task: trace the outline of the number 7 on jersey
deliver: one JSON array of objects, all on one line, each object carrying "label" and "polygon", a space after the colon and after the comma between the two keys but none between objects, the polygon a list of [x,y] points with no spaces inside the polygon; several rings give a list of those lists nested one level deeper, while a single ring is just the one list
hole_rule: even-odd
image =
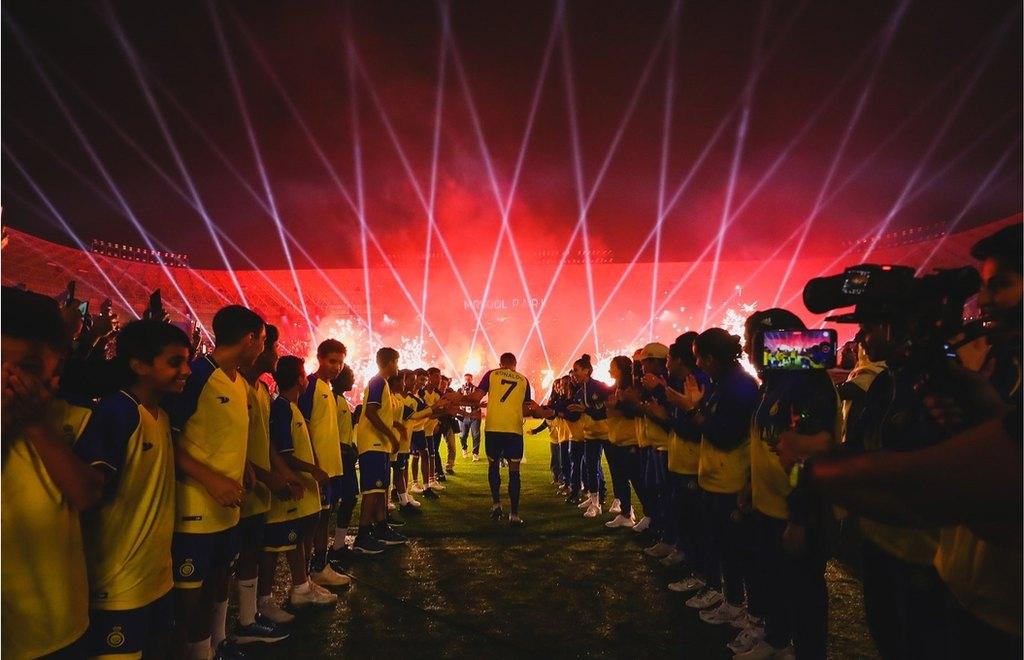
[{"label": "number 7 on jersey", "polygon": [[501,402],[505,402],[511,394],[515,388],[518,383],[517,381],[505,379],[503,379],[499,382],[503,385],[508,385],[508,388],[505,392],[500,399]]}]

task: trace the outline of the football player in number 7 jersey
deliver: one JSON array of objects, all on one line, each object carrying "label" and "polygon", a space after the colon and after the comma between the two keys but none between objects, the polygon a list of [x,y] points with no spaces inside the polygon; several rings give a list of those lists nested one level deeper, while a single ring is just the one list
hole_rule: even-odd
[{"label": "football player in number 7 jersey", "polygon": [[538,405],[533,401],[530,385],[527,378],[515,370],[517,364],[515,356],[509,352],[500,355],[499,368],[486,373],[481,380],[478,389],[468,394],[454,395],[455,405],[478,405],[483,398],[487,397],[488,414],[484,425],[485,449],[488,460],[488,479],[493,500],[492,519],[497,520],[502,516],[500,493],[500,462],[503,457],[507,461],[509,469],[509,492],[510,504],[509,525],[520,525],[524,522],[519,515],[520,477],[519,470],[524,451],[523,438],[523,416],[544,417],[551,416],[553,412]]}]

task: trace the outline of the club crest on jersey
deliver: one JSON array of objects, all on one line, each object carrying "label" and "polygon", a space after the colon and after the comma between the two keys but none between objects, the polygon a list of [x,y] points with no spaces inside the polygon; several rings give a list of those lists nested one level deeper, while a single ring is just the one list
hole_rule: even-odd
[{"label": "club crest on jersey", "polygon": [[194,560],[190,558],[186,559],[179,569],[179,574],[183,577],[191,577],[195,572]]},{"label": "club crest on jersey", "polygon": [[228,403],[230,399],[228,397],[224,396],[217,396],[218,401],[222,404],[224,404]]},{"label": "club crest on jersey", "polygon": [[289,542],[295,542],[297,539],[297,532],[293,530],[291,530],[288,535],[288,538]]},{"label": "club crest on jersey", "polygon": [[375,481],[375,488],[383,488],[383,481],[379,479]]},{"label": "club crest on jersey", "polygon": [[115,626],[112,631],[107,635],[106,640],[107,645],[111,648],[118,648],[124,645],[126,641],[126,638],[120,626]]}]

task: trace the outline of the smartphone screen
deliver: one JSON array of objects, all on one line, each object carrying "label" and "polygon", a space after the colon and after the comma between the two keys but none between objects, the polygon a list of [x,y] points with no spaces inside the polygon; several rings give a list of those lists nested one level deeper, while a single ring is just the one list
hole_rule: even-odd
[{"label": "smartphone screen", "polygon": [[84,300],[78,307],[80,314],[84,317],[88,315],[89,307],[89,302]]},{"label": "smartphone screen", "polygon": [[811,330],[765,331],[762,363],[766,369],[790,370],[830,369],[836,366],[837,335],[834,329]]}]

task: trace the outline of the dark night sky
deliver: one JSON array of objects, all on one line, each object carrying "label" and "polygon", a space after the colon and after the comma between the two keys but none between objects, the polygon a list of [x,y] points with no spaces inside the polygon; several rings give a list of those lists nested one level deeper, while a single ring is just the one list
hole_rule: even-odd
[{"label": "dark night sky", "polygon": [[[772,249],[806,219],[873,68],[878,72],[830,187],[849,181],[819,214],[806,251],[829,251],[837,239],[858,238],[885,218],[949,116],[953,120],[921,170],[909,202],[891,221],[894,228],[949,221],[960,212],[1005,151],[1011,154],[963,218],[964,227],[1021,211],[1021,19],[1016,2],[917,2],[910,3],[881,61],[877,38],[898,3],[866,2],[686,2],[679,13],[676,36],[664,40],[588,214],[592,248],[611,247],[627,261],[656,219],[669,58],[676,61],[666,176],[671,189],[682,179],[724,116],[738,103],[759,52],[765,62],[750,96],[749,121],[735,183],[734,211],[781,153],[786,157],[730,228],[724,255],[756,257]],[[347,5],[332,2],[116,3],[110,6],[138,56],[173,138],[210,218],[262,266],[285,264],[272,221],[179,110],[184,108],[259,195],[264,192],[210,15],[218,15],[237,72],[281,219],[323,266],[359,263],[359,225],[249,44],[250,36],[281,81],[346,188],[356,197],[352,92],[356,93],[367,222],[393,253],[413,258],[422,251],[426,218],[369,93],[375,89],[425,195],[429,190],[442,16],[434,2],[372,2]],[[199,215],[112,129],[97,108],[183,188],[181,175],[99,2],[6,1],[3,31],[3,222],[59,242],[71,242],[42,212],[39,197],[14,165],[12,153],[80,237],[143,243],[111,201],[112,194],[26,56],[17,34],[23,35],[141,224],[170,249],[188,251],[197,265],[222,265]],[[525,253],[562,248],[578,214],[563,48],[569,48],[584,185],[591,187],[650,54],[670,24],[669,2],[568,2],[543,89],[509,221]],[[452,2],[450,25],[502,191],[508,189],[556,8],[552,2]],[[500,219],[457,68],[448,57],[437,171],[437,222],[456,253],[488,260]],[[684,195],[667,216],[662,259],[694,259],[718,230],[735,150],[738,115],[734,115]],[[366,71],[363,78],[346,51],[347,33]],[[979,77],[957,109],[958,100],[977,70]],[[232,264],[244,266],[229,247]]]}]

